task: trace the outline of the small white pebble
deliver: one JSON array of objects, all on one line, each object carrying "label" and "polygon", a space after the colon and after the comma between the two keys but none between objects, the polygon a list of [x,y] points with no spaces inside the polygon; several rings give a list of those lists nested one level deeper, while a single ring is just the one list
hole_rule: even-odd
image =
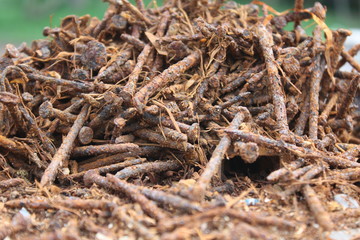
[{"label": "small white pebble", "polygon": [[360,208],[360,206],[358,202],[353,198],[345,194],[338,194],[334,196],[334,200],[341,205],[344,209],[351,208],[353,209]]},{"label": "small white pebble", "polygon": [[61,170],[64,175],[69,175],[70,173],[70,169],[68,168],[62,168],[62,170]]},{"label": "small white pebble", "polygon": [[129,240],[131,239],[127,236],[123,236],[119,238],[117,239],[119,240]]},{"label": "small white pebble", "polygon": [[31,215],[26,208],[22,207],[19,212],[23,215],[24,218],[30,218]]},{"label": "small white pebble", "polygon": [[99,232],[95,235],[95,239],[100,240],[111,240],[113,239]]}]

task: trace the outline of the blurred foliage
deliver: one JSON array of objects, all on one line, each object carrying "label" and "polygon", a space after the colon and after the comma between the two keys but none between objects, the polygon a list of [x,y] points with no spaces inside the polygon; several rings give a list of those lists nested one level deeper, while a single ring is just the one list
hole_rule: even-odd
[{"label": "blurred foliage", "polygon": [[[98,0],[0,0],[0,45],[10,42],[18,44],[23,41],[30,42],[34,39],[43,38],[42,31],[45,26],[50,26],[54,27],[59,25],[61,19],[67,15],[83,15],[88,14],[102,18],[108,4]],[[328,15],[326,23],[333,28],[343,27],[350,28],[360,28],[358,21],[359,10],[360,4],[358,0],[324,0],[320,2],[329,7]],[[293,7],[293,1],[281,0],[265,0],[264,2],[270,5],[275,9],[279,11],[284,11]],[[311,7],[315,1],[307,0],[304,7]],[[145,0],[144,2],[151,5],[156,0]],[[252,1],[238,0],[243,5]]]},{"label": "blurred foliage", "polygon": [[0,0],[1,5],[0,12],[0,41],[9,40],[18,42],[23,41],[27,41],[34,39],[42,38],[42,31],[45,26],[58,26],[61,19],[67,15],[73,14],[78,15],[82,15],[89,14],[101,18],[108,4],[95,0]]}]

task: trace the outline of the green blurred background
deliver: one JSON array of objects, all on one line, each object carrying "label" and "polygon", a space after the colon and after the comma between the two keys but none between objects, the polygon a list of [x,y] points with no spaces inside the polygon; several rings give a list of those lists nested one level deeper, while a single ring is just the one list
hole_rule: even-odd
[{"label": "green blurred background", "polygon": [[[42,31],[45,26],[58,26],[60,21],[64,16],[72,14],[79,15],[90,14],[102,18],[104,12],[108,5],[100,0],[0,0],[0,47],[7,43],[12,43],[17,45],[24,41],[28,43],[35,39],[43,38]],[[337,28],[341,27],[350,28],[360,28],[359,18],[360,8],[360,0],[324,0],[319,2],[328,7],[328,15],[326,23],[332,28]],[[280,12],[293,7],[293,1],[281,0],[263,1]],[[309,0],[305,0],[305,7],[312,7],[315,1]],[[237,2],[245,4],[252,1],[238,0]],[[151,4],[152,0],[145,0],[145,4]]]}]

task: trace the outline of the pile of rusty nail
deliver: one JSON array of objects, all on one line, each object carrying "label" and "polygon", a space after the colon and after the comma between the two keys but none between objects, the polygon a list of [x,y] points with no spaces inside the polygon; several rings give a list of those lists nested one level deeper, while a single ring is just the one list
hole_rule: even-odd
[{"label": "pile of rusty nail", "polygon": [[[304,9],[302,0],[296,0],[294,9],[281,13],[259,1],[244,5],[231,2],[203,0],[199,1],[168,0],[161,6],[146,8],[141,0],[132,5],[128,0],[106,0],[109,6],[102,20],[88,15],[80,17],[72,15],[65,17],[58,28],[45,28],[43,34],[48,38],[34,41],[29,48],[25,43],[18,47],[8,44],[0,61],[0,219],[4,224],[0,226],[0,239],[11,236],[42,239],[117,239],[125,235],[132,239],[236,239],[243,238],[276,239],[280,236],[294,236],[298,238],[321,238],[332,230],[352,226],[348,220],[360,217],[359,209],[346,210],[335,204],[333,197],[335,193],[344,193],[359,201],[360,162],[360,118],[359,103],[360,65],[353,58],[360,49],[360,43],[345,52],[343,45],[351,31],[345,29],[331,30],[325,25],[326,8],[317,2],[313,7]],[[303,20],[312,20],[316,26],[309,36],[303,28]],[[354,68],[351,73],[340,69],[347,62]],[[253,206],[245,205],[245,198],[255,199]],[[293,30],[283,30],[287,24],[294,24]]]}]

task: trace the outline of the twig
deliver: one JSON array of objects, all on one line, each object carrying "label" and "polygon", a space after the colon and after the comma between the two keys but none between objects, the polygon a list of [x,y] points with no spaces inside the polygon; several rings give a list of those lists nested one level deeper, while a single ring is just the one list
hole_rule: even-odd
[{"label": "twig", "polygon": [[341,56],[356,70],[359,74],[360,72],[360,64],[347,52],[343,50],[341,53]]},{"label": "twig", "polygon": [[136,49],[141,51],[142,50],[143,50],[146,44],[135,36],[130,35],[125,33],[124,33],[122,34],[121,34],[120,38],[125,41],[133,45]]},{"label": "twig", "polygon": [[317,221],[321,227],[328,231],[334,229],[334,224],[331,219],[329,215],[325,210],[320,201],[315,191],[308,184],[303,187],[303,193],[310,209]]},{"label": "twig", "polygon": [[141,164],[136,165],[131,167],[124,168],[124,169],[118,172],[117,172],[115,176],[120,179],[124,179],[146,173],[153,172],[160,172],[172,170],[175,170],[181,167],[181,163],[179,161],[175,160],[170,160],[172,161],[161,161],[149,162]]},{"label": "twig", "polygon": [[3,188],[9,189],[7,188],[15,187],[24,183],[25,183],[24,179],[18,178],[11,178],[13,179],[4,180],[0,181],[0,189]]},{"label": "twig", "polygon": [[193,152],[195,148],[194,145],[191,144],[187,142],[178,141],[180,142],[173,141],[169,141],[160,133],[158,133],[149,129],[141,129],[134,132],[133,133],[134,135],[143,139],[146,139],[152,142],[159,143],[162,147],[166,147],[179,150],[182,151],[189,152]]},{"label": "twig", "polygon": [[270,90],[273,100],[274,107],[276,119],[280,133],[285,135],[289,133],[289,129],[288,125],[286,112],[285,99],[279,74],[278,75],[278,70],[272,49],[273,43],[272,35],[268,31],[264,25],[259,23],[256,26],[257,35],[259,40],[260,48],[261,46],[263,56],[265,60],[268,77],[268,86]]},{"label": "twig", "polygon": [[144,15],[140,10],[133,5],[127,0],[122,0],[122,3],[125,5],[128,10],[132,12],[135,16],[139,18],[143,21],[148,25],[152,25],[152,24],[149,19],[145,16]]},{"label": "twig", "polygon": [[[358,53],[359,50],[360,52],[360,44],[358,44],[354,45],[350,50],[349,48],[348,54],[353,57]],[[347,60],[344,58],[342,58],[337,64],[336,69],[340,69],[346,62]]]},{"label": "twig", "polygon": [[105,200],[85,199],[76,199],[70,198],[60,199],[62,198],[56,199],[45,199],[32,198],[28,199],[19,199],[7,201],[5,204],[6,207],[11,208],[21,208],[23,207],[35,209],[55,209],[64,207],[68,208],[79,209],[83,209],[90,210],[95,209],[106,210],[110,210],[114,207],[114,203]]},{"label": "twig", "polygon": [[300,158],[290,163],[285,167],[284,167],[272,172],[272,173],[267,176],[267,180],[272,181],[276,181],[287,175],[291,175],[293,171],[297,169],[303,165],[304,163],[304,159]]},{"label": "twig", "polygon": [[332,109],[336,104],[339,95],[336,93],[332,96],[319,117],[319,123],[324,124],[326,123]]},{"label": "twig", "polygon": [[348,86],[347,91],[345,96],[342,100],[341,104],[338,110],[337,115],[336,117],[339,119],[343,119],[349,109],[350,105],[353,101],[355,99],[356,93],[359,87],[360,81],[360,75],[358,75],[353,79],[352,79]]},{"label": "twig", "polygon": [[145,63],[152,49],[152,47],[148,44],[146,45],[145,45],[141,53],[139,54],[136,65],[135,65],[134,69],[130,75],[128,81],[122,90],[120,94],[120,95],[125,101],[129,103],[131,101],[136,90],[136,85],[141,71],[143,66]]},{"label": "twig", "polygon": [[339,156],[352,160],[360,155],[360,145],[356,145],[358,146],[355,146],[348,150],[344,152]]},{"label": "twig", "polygon": [[153,95],[155,91],[164,86],[168,83],[174,81],[179,75],[183,73],[190,68],[197,64],[200,59],[200,54],[198,51],[194,51],[194,52],[175,64],[171,65],[168,69],[165,70],[160,74],[152,79],[152,81],[147,84],[143,87],[134,95],[133,100],[136,108],[142,113],[144,106],[147,102],[149,97]]},{"label": "twig", "polygon": [[104,153],[112,154],[119,153],[128,152],[132,152],[137,153],[140,149],[138,145],[131,143],[122,143],[120,144],[109,144],[95,145],[91,145],[79,147],[74,148],[71,154],[72,159],[73,158],[84,157],[103,154]]},{"label": "twig", "polygon": [[294,129],[294,133],[300,136],[304,134],[305,127],[309,117],[310,111],[310,97],[305,91],[302,104],[301,111],[300,115],[296,121],[296,123]]},{"label": "twig", "polygon": [[[323,74],[325,68],[324,65],[324,61],[321,55],[317,54],[314,58],[314,68],[311,74],[310,89],[310,100],[309,129],[309,138],[315,141],[318,137],[318,128],[319,106],[319,98],[320,84]],[[317,49],[321,44],[321,27],[317,26],[314,31],[314,49]]]},{"label": "twig", "polygon": [[125,225],[127,227],[134,230],[141,236],[145,239],[149,239],[150,240],[155,239],[155,237],[153,233],[144,225],[139,221],[135,220],[128,215],[123,207],[118,207],[113,210],[112,215],[115,218],[117,218],[121,220]]},{"label": "twig", "polygon": [[253,212],[245,212],[232,209],[222,208],[216,208],[209,210],[202,213],[197,213],[193,215],[187,215],[170,219],[165,220],[160,222],[158,227],[160,231],[169,231],[177,227],[194,223],[194,222],[205,221],[208,219],[211,219],[215,217],[229,216],[231,218],[238,219],[245,222],[252,224],[258,224],[268,226],[275,226],[283,228],[295,228],[295,223],[291,221],[288,221],[284,219],[273,216],[263,216]]},{"label": "twig", "polygon": [[[295,12],[301,12],[303,10],[304,6],[304,0],[295,0],[295,4],[294,9]],[[295,30],[297,26],[300,25],[300,20],[296,18],[295,22],[294,23],[294,28]]]},{"label": "twig", "polygon": [[103,187],[123,192],[127,195],[133,200],[139,203],[141,207],[144,211],[146,213],[157,220],[159,220],[167,218],[166,214],[155,205],[152,201],[148,200],[145,196],[141,194],[139,190],[135,187],[122,180],[119,179],[113,175],[107,173],[107,177],[101,177],[96,170],[89,170],[84,176],[84,181],[86,185],[91,185],[89,184],[95,183]]},{"label": "twig", "polygon": [[65,161],[69,159],[72,148],[73,148],[74,142],[80,130],[87,118],[89,108],[89,104],[85,104],[82,109],[66,137],[60,147],[57,151],[48,167],[46,169],[41,179],[40,185],[43,186],[50,184],[52,184],[55,179],[57,174],[60,169],[59,169]]},{"label": "twig", "polygon": [[[117,163],[100,167],[94,169],[98,171],[99,171],[100,174],[108,173],[117,171],[126,167],[127,167],[143,163],[143,162],[147,160],[143,158],[135,158],[137,159],[133,159],[122,162]],[[82,178],[86,172],[87,171],[83,171],[79,173],[72,174],[66,177],[68,179],[74,180]]]},{"label": "twig", "polygon": [[163,220],[163,219],[167,218],[167,214],[157,207],[153,202],[149,200],[143,195],[141,193],[138,189],[129,184],[125,181],[118,178],[113,175],[107,173],[106,178],[109,182],[113,184],[112,188],[119,191],[123,192],[136,202],[138,202],[144,211],[145,213],[159,221]]},{"label": "twig", "polygon": [[29,73],[27,76],[29,79],[30,80],[43,82],[48,83],[46,82],[51,83],[58,85],[60,85],[72,88],[75,90],[82,92],[90,92],[94,90],[95,89],[95,85],[92,83],[87,82],[83,81],[74,81],[62,79],[58,79],[53,77],[41,75],[42,74]]},{"label": "twig", "polygon": [[176,208],[178,208],[184,210],[188,212],[197,211],[203,211],[203,207],[198,204],[199,203],[193,202],[192,202],[186,199],[166,192],[154,189],[152,189],[144,187],[137,187],[140,189],[141,193],[145,195],[148,198],[161,203],[170,205]]},{"label": "twig", "polygon": [[[206,190],[209,185],[212,178],[218,171],[225,155],[231,143],[231,140],[229,136],[225,135],[221,139],[219,143],[213,153],[203,172],[197,182],[195,186],[192,188],[190,197],[195,200],[199,201],[203,199]],[[241,111],[236,114],[236,115],[230,124],[228,129],[238,129],[240,125],[245,119],[245,114]]]},{"label": "twig", "polygon": [[345,169],[333,171],[332,170],[326,178],[326,179],[338,181],[339,179],[356,182],[360,180],[360,168],[353,168],[351,169]]},{"label": "twig", "polygon": [[333,166],[346,168],[351,167],[360,167],[360,164],[355,162],[350,161],[344,158],[333,156],[328,156],[321,152],[317,151],[307,148],[298,147],[298,146],[280,141],[274,140],[260,135],[242,131],[236,130],[225,129],[225,132],[229,134],[234,139],[240,139],[246,142],[254,142],[262,146],[267,147],[271,149],[285,150],[300,157],[307,158],[318,158],[323,160],[329,164]]},{"label": "twig", "polygon": [[145,146],[140,148],[139,152],[133,152],[121,153],[113,155],[107,156],[96,157],[96,159],[89,159],[89,160],[79,164],[79,171],[85,171],[91,169],[97,168],[124,161],[128,158],[133,158],[142,157],[153,156],[159,153],[161,149],[160,147],[150,146]]}]

